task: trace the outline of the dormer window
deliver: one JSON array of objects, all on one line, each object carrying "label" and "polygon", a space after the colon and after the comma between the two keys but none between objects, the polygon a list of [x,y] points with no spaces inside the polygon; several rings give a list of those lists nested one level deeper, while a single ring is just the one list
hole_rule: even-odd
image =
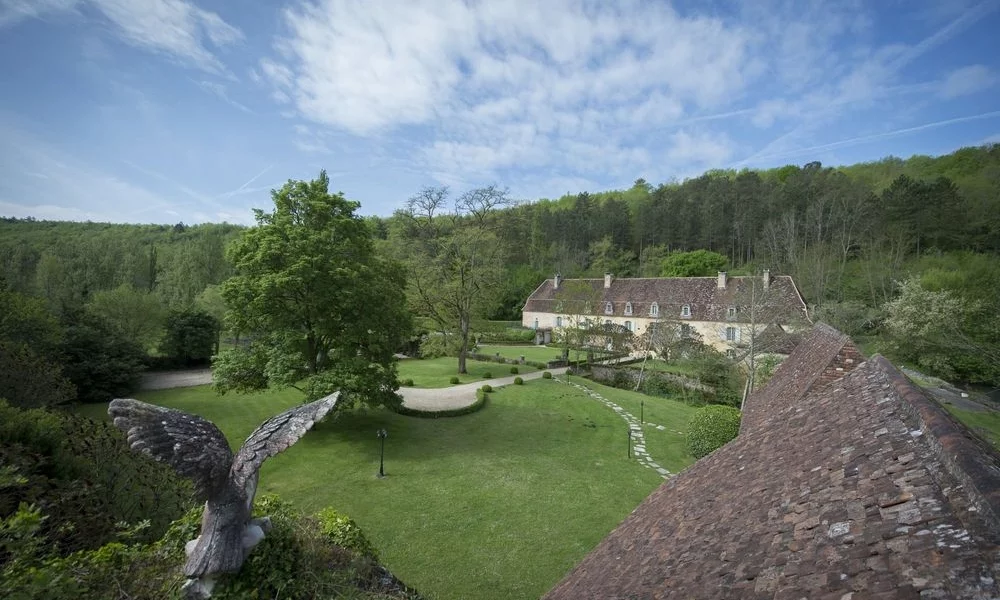
[{"label": "dormer window", "polygon": [[655,301],[654,303],[652,303],[650,307],[649,314],[652,317],[658,317],[658,305]]},{"label": "dormer window", "polygon": [[633,314],[633,309],[632,304],[631,302],[627,302],[625,306],[624,313],[624,314],[628,316]]},{"label": "dormer window", "polygon": [[691,315],[691,309],[690,305],[683,305],[681,311],[681,317],[690,317]]},{"label": "dormer window", "polygon": [[613,304],[610,302],[606,302],[605,305],[605,314],[613,314]]},{"label": "dormer window", "polygon": [[735,307],[728,307],[727,312],[727,318],[731,319],[736,317],[737,313],[737,308]]}]

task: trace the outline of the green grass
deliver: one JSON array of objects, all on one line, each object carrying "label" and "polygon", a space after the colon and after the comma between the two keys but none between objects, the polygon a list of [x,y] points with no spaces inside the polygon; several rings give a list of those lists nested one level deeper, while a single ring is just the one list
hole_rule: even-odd
[{"label": "green grass", "polygon": [[[638,418],[640,417],[640,401],[643,401],[642,414],[645,422],[665,426],[666,430],[661,431],[653,427],[645,427],[643,431],[646,439],[646,450],[655,461],[673,473],[677,473],[695,461],[687,452],[685,435],[677,432],[686,432],[688,423],[697,408],[674,399],[651,396],[598,384],[589,380],[569,375],[568,380],[585,385],[626,410]],[[619,419],[620,427],[624,432],[625,422]]]},{"label": "green grass", "polygon": [[975,431],[984,437],[996,447],[1000,450],[1000,412],[994,411],[973,411],[961,409],[945,403],[944,407],[954,416],[965,425],[969,428]]},{"label": "green grass", "polygon": [[534,345],[519,345],[515,346],[501,345],[484,345],[479,346],[478,352],[482,354],[493,355],[498,352],[503,357],[510,359],[518,359],[523,355],[526,360],[536,362],[546,362],[557,359],[561,357],[561,349],[559,348]]},{"label": "green grass", "polygon": [[489,382],[482,376],[488,372],[495,378],[510,376],[510,370],[511,366],[517,366],[520,375],[538,370],[526,365],[516,365],[467,360],[467,374],[457,374],[457,358],[451,357],[432,359],[406,359],[398,361],[398,380],[412,379],[416,388],[442,388],[451,386],[450,379],[455,376],[459,377],[460,383],[467,383],[474,382],[478,383]]},{"label": "green grass", "polygon": [[[321,424],[290,450],[264,464],[259,491],[277,493],[310,513],[330,505],[356,519],[378,549],[384,564],[404,581],[434,600],[512,598],[538,598],[561,578],[663,480],[655,473],[624,456],[623,424],[618,415],[574,388],[551,380],[534,380],[495,391],[483,411],[453,419],[417,419],[382,410],[353,410]],[[216,423],[236,445],[264,419],[300,401],[295,391],[217,397],[209,386],[139,393],[140,399],[201,414]],[[378,446],[375,431],[386,428],[386,480],[377,480]],[[106,406],[86,406],[82,413],[104,415]],[[653,410],[663,420],[669,412]]]}]

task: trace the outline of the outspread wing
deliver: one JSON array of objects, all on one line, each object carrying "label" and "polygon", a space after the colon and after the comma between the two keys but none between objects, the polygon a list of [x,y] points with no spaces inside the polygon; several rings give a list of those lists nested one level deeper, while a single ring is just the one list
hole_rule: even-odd
[{"label": "outspread wing", "polygon": [[132,399],[115,399],[110,403],[108,411],[117,427],[126,433],[128,443],[133,450],[144,452],[157,460],[169,464],[181,475],[193,480],[197,492],[203,499],[211,497],[224,486],[234,457],[222,432],[212,423],[195,415],[146,403]]},{"label": "outspread wing", "polygon": [[335,405],[339,396],[339,391],[329,396],[311,403],[299,406],[268,419],[249,436],[237,453],[233,461],[231,475],[235,485],[247,491],[247,497],[252,497],[256,487],[257,473],[264,460],[281,452],[297,442],[314,424],[325,416]]}]

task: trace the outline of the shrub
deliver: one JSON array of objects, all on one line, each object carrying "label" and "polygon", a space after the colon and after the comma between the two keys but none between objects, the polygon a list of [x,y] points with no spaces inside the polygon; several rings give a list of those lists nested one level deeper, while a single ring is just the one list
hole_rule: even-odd
[{"label": "shrub", "polygon": [[738,435],[741,415],[739,410],[729,406],[711,405],[698,409],[689,422],[687,438],[687,450],[696,458],[701,458],[726,444]]},{"label": "shrub", "polygon": [[522,385],[524,381],[523,380],[521,377],[515,377],[514,382],[515,385]]},{"label": "shrub", "polygon": [[483,377],[485,379],[489,379],[493,377],[492,373],[488,371],[486,372],[484,372]]},{"label": "shrub", "polygon": [[443,335],[436,332],[425,336],[420,343],[419,351],[420,357],[425,359],[445,357],[446,356],[457,356],[458,352],[458,345],[453,336]]},{"label": "shrub", "polygon": [[486,393],[489,393],[493,391],[493,387],[488,384],[486,384],[482,386],[481,390]]},{"label": "shrub", "polygon": [[515,366],[510,368],[510,373],[513,374],[518,374],[519,372],[518,368]]},{"label": "shrub", "polygon": [[358,525],[349,517],[329,507],[322,510],[317,516],[320,523],[320,531],[334,543],[341,547],[351,551],[355,554],[377,560],[377,552]]},{"label": "shrub", "polygon": [[189,309],[182,311],[174,311],[168,316],[166,324],[166,333],[160,347],[161,352],[171,358],[178,366],[207,365],[215,351],[221,325],[218,319],[207,312]]},{"label": "shrub", "polygon": [[544,371],[542,374],[542,378],[545,379],[552,379],[552,375],[551,372],[547,371]]},{"label": "shrub", "polygon": [[460,382],[460,378],[456,376],[452,376],[449,381],[450,381],[451,384],[459,384]]},{"label": "shrub", "polygon": [[404,387],[413,387],[414,383],[413,379],[409,378],[408,378],[401,381],[401,385]]}]

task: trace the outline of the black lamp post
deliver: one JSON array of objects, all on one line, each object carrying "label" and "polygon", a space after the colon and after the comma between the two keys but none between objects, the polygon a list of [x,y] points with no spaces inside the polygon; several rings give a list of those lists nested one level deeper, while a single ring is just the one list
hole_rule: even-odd
[{"label": "black lamp post", "polygon": [[384,469],[384,448],[385,440],[387,436],[387,431],[384,429],[379,429],[377,432],[377,436],[380,440],[381,444],[380,451],[380,466],[378,476],[380,478],[385,478]]},{"label": "black lamp post", "polygon": [[640,424],[643,425],[644,423],[644,400],[640,398]]},{"label": "black lamp post", "polygon": [[630,427],[628,429],[628,444],[627,457],[631,459],[631,437],[632,431]]}]

